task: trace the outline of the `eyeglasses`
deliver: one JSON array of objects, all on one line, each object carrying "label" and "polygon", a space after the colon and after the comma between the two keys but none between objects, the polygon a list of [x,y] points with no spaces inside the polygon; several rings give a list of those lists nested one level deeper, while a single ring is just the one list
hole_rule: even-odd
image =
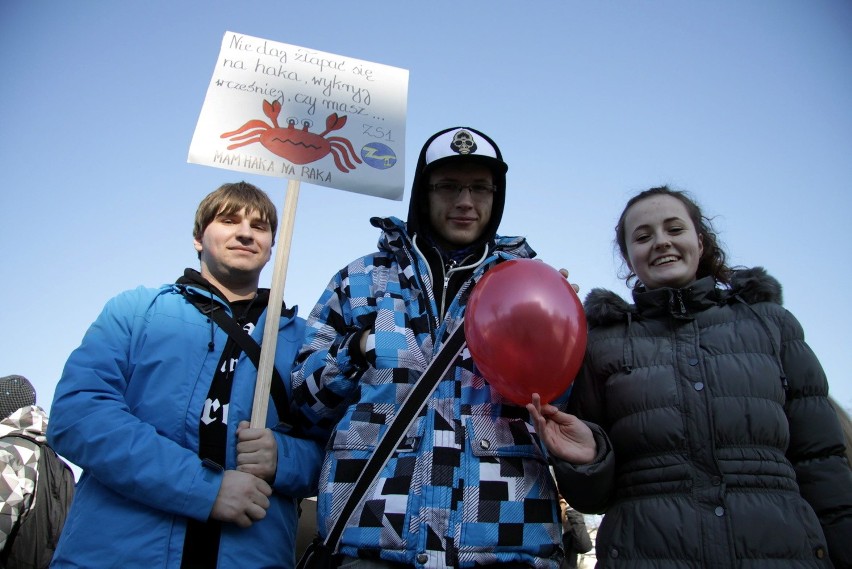
[{"label": "eyeglasses", "polygon": [[482,200],[495,193],[497,189],[496,185],[483,183],[463,184],[452,182],[441,182],[430,185],[431,190],[440,197],[446,199],[456,199],[466,187],[469,191],[472,198],[476,200]]}]

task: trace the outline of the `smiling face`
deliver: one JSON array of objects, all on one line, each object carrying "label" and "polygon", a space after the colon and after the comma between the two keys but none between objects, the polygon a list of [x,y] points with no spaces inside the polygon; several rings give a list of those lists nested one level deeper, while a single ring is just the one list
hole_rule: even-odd
[{"label": "smiling face", "polygon": [[[429,219],[436,238],[440,241],[441,245],[453,250],[463,248],[475,242],[483,233],[490,219],[494,197],[492,193],[475,197],[467,187],[455,195],[449,196],[430,190],[428,194],[429,204]],[[455,163],[435,168],[430,174],[429,181],[430,185],[441,183],[455,183],[463,186],[476,185],[493,185],[493,174],[489,168],[480,164],[470,163]]]},{"label": "smiling face", "polygon": [[636,202],[627,211],[624,218],[624,232],[626,240],[627,264],[648,290],[663,287],[682,288],[695,280],[700,258],[703,252],[703,242],[683,203],[675,197],[668,195],[655,195]]},{"label": "smiling face", "polygon": [[194,239],[194,244],[201,261],[201,275],[228,296],[228,300],[234,300],[244,296],[252,296],[256,291],[261,271],[270,259],[273,236],[269,222],[265,221],[257,210],[250,213],[244,208],[230,214],[218,213],[204,230],[201,236]]}]

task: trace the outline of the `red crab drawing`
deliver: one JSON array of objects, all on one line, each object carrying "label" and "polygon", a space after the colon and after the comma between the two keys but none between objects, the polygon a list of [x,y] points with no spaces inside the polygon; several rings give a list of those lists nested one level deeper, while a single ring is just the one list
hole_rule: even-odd
[{"label": "red crab drawing", "polygon": [[271,152],[296,164],[305,164],[317,161],[331,153],[338,169],[345,173],[356,167],[354,163],[362,163],[349,140],[342,137],[325,137],[326,133],[343,128],[347,121],[347,116],[339,117],[335,112],[326,117],[326,130],[319,134],[308,132],[309,122],[305,121],[301,130],[295,128],[296,119],[289,119],[287,128],[278,126],[278,118],[282,106],[280,100],[271,102],[263,100],[263,113],[271,120],[271,125],[261,120],[250,120],[237,130],[222,134],[220,138],[227,138],[233,141],[241,141],[226,147],[230,150],[258,142]]}]

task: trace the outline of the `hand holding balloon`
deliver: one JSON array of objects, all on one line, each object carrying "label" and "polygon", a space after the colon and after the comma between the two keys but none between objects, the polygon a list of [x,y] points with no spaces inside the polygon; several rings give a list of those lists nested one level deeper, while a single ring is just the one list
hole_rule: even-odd
[{"label": "hand holding balloon", "polygon": [[548,404],[542,405],[539,394],[535,393],[532,397],[532,403],[525,405],[530,414],[537,433],[551,455],[573,464],[588,464],[594,461],[597,451],[597,446],[591,429],[582,421],[575,416],[562,412],[556,407]]},{"label": "hand holding balloon", "polygon": [[473,290],[466,311],[465,332],[469,349],[479,370],[491,386],[509,401],[521,406],[531,401],[532,393],[539,393],[545,402],[552,401],[569,388],[581,365],[586,343],[586,320],[580,300],[563,274],[543,262],[529,259],[516,259],[499,264],[487,272]]}]

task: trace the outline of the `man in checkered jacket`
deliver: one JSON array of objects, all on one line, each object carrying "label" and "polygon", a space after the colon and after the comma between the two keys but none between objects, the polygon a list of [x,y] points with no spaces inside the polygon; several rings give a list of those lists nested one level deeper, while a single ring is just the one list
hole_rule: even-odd
[{"label": "man in checkered jacket", "polygon": [[[427,140],[418,159],[406,224],[395,218],[372,218],[371,223],[382,231],[378,250],[352,262],[334,276],[308,318],[306,343],[298,357],[294,377],[294,398],[318,437],[329,439],[321,476],[317,515],[320,536],[327,536],[358,475],[414,384],[453,330],[461,325],[470,291],[487,270],[502,260],[535,256],[524,238],[497,236],[505,202],[507,166],[493,140],[473,128],[457,127],[440,131]],[[465,349],[431,395],[423,413],[413,421],[406,437],[350,519],[340,541],[341,564],[378,569],[396,567],[436,568],[499,565],[505,569],[527,567],[557,569],[562,559],[559,501],[545,456],[526,409],[508,404],[487,384]]]}]

